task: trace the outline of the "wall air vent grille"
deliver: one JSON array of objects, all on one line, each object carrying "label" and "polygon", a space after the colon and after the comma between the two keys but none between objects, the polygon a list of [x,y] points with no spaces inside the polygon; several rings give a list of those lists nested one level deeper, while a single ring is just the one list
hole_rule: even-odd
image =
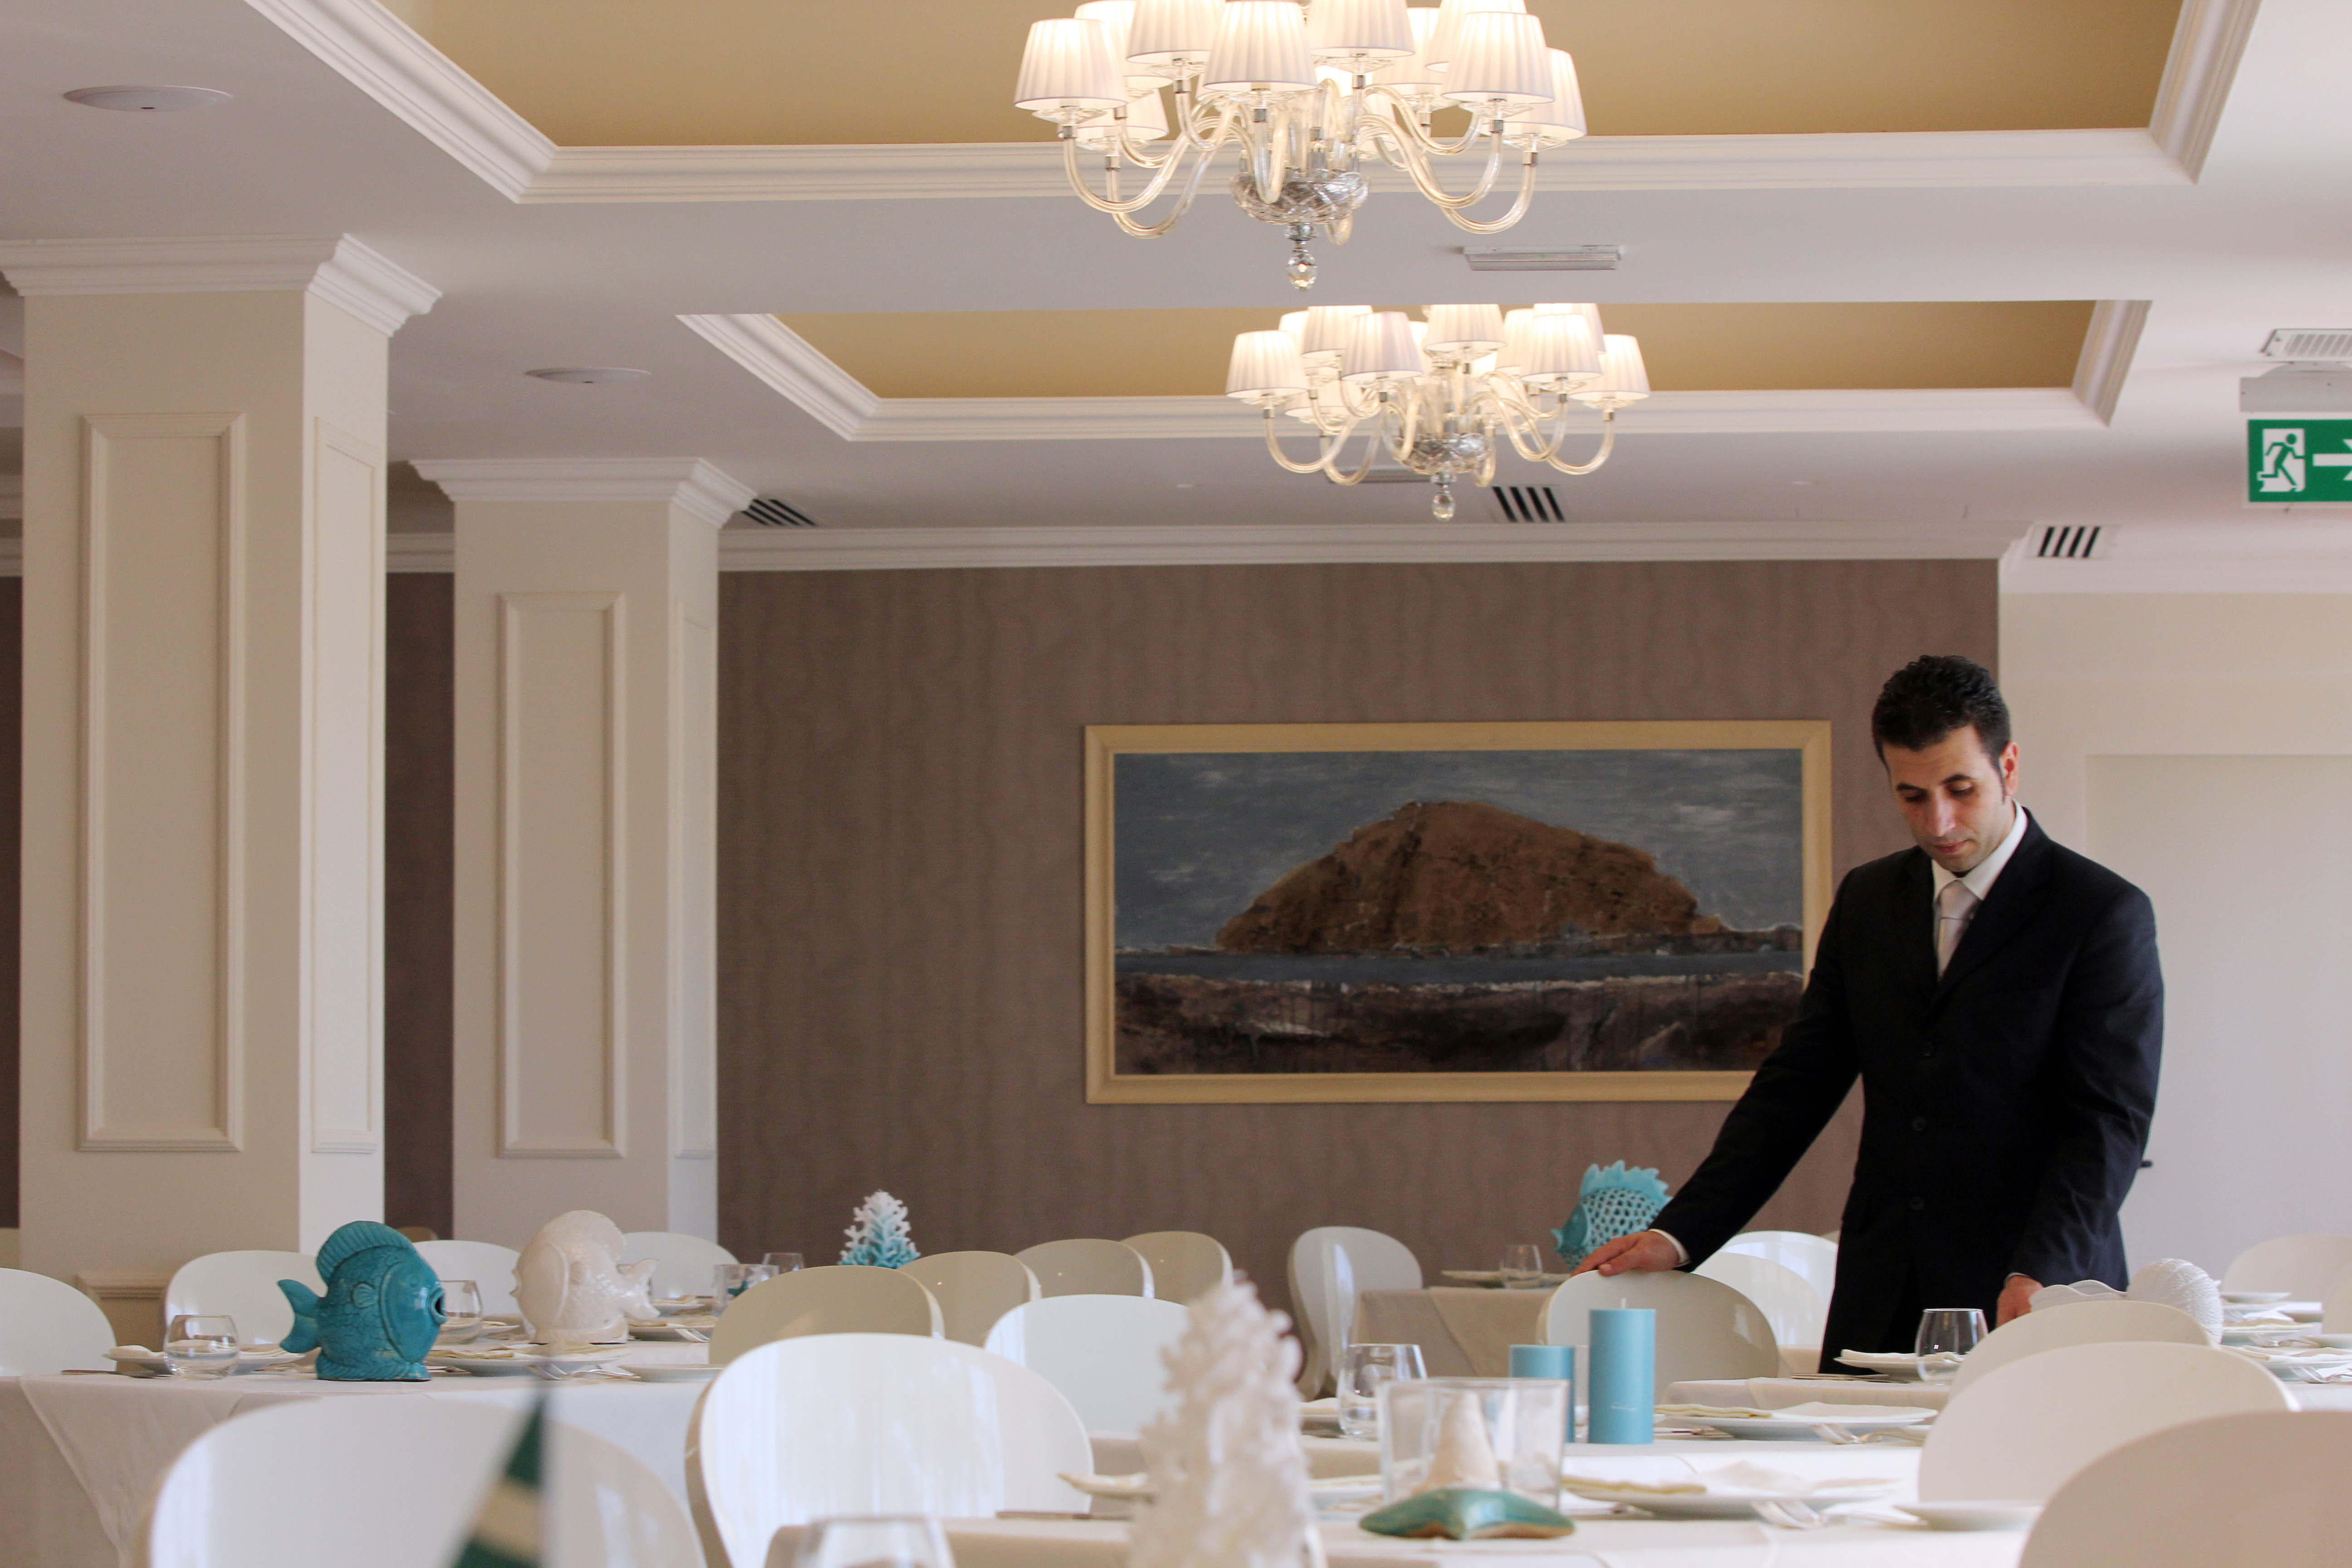
[{"label": "wall air vent grille", "polygon": [[760,497],[745,507],[743,514],[760,526],[776,528],[816,528],[823,525],[788,503],[776,498]]},{"label": "wall air vent grille", "polygon": [[2084,560],[2094,558],[2097,554],[2103,531],[2100,526],[2046,526],[2041,530],[2036,556],[2042,559]]},{"label": "wall air vent grille", "polygon": [[1549,486],[1495,486],[1488,490],[1497,512],[1504,521],[1525,523],[1566,521],[1565,512],[1553,489]]},{"label": "wall air vent grille", "polygon": [[2264,357],[2274,360],[2299,362],[2352,362],[2352,329],[2279,329],[2272,332],[2262,352]]}]

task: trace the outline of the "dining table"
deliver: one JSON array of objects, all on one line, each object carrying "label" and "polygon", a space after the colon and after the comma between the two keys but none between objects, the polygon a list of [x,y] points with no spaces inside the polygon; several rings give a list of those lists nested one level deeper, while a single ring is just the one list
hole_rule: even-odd
[{"label": "dining table", "polygon": [[[1421,1347],[1426,1373],[1432,1377],[1507,1376],[1512,1345],[1542,1343],[1545,1315],[1557,1288],[1437,1287],[1412,1289],[1367,1289],[1358,1294],[1349,1341],[1360,1344],[1412,1343]],[[1781,1347],[1782,1370],[1794,1374],[1813,1373],[1820,1353],[1817,1347]]]}]

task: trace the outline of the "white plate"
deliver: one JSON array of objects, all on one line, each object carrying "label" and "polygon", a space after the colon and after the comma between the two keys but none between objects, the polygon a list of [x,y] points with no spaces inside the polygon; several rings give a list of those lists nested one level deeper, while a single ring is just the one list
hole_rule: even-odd
[{"label": "white plate", "polygon": [[1838,1363],[1862,1366],[1874,1373],[1888,1376],[1897,1381],[1918,1381],[1917,1358],[1915,1354],[1901,1352],[1848,1352],[1834,1359]]},{"label": "white plate", "polygon": [[707,1382],[714,1379],[724,1370],[723,1366],[705,1364],[652,1364],[641,1365],[623,1363],[627,1371],[639,1379],[652,1383],[682,1383]]},{"label": "white plate", "polygon": [[2045,1505],[2036,1502],[2014,1501],[1937,1501],[1889,1505],[1897,1511],[1912,1515],[1933,1529],[1948,1531],[2025,1531],[2033,1525]]},{"label": "white plate", "polygon": [[2222,1291],[2221,1298],[2224,1302],[2234,1305],[2259,1305],[2287,1301],[2292,1298],[2293,1291],[2264,1292],[2261,1291]]},{"label": "white plate", "polygon": [[1676,1416],[1671,1418],[1676,1425],[1713,1428],[1738,1439],[1769,1441],[1821,1441],[1816,1426],[1834,1426],[1843,1429],[1858,1432],[1914,1426],[1931,1418],[1937,1413],[1924,1408],[1913,1415],[1843,1418],[1828,1415],[1798,1418],[1719,1417]]},{"label": "white plate", "polygon": [[[129,1375],[171,1375],[169,1361],[160,1352],[139,1356],[121,1353],[117,1350],[110,1350],[103,1354]],[[231,1376],[299,1360],[299,1355],[272,1347],[242,1349]]]},{"label": "white plate", "polygon": [[1800,1503],[1818,1510],[1875,1498],[1895,1489],[1899,1483],[1890,1480],[1879,1485],[1803,1494],[1714,1489],[1705,1492],[1663,1494],[1625,1489],[1577,1485],[1564,1489],[1584,1500],[1633,1506],[1664,1520],[1754,1520],[1753,1505],[1761,1502]]},{"label": "white plate", "polygon": [[[1500,1287],[1504,1279],[1499,1270],[1442,1270],[1442,1276],[1446,1279],[1467,1283]],[[1554,1285],[1565,1282],[1570,1276],[1565,1273],[1546,1273],[1541,1276],[1542,1283]]]},{"label": "white plate", "polygon": [[630,1329],[631,1337],[637,1340],[695,1342],[705,1341],[715,1327],[715,1319],[694,1319],[689,1321],[667,1321],[658,1323],[631,1323]]}]

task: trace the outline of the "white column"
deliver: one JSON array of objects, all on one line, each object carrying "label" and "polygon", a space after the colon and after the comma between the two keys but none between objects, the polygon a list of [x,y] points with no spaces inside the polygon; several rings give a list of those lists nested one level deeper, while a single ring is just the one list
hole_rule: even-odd
[{"label": "white column", "polygon": [[718,530],[753,493],[704,461],[689,459],[426,460],[416,467],[450,494],[456,508],[455,1224],[460,1237],[521,1246],[552,1215],[573,1207],[603,1211],[624,1227],[715,1235],[714,882]]},{"label": "white column", "polygon": [[28,1268],[121,1282],[214,1249],[314,1247],[337,1224],[382,1214],[381,962],[382,594],[387,334],[436,299],[435,290],[354,242],[333,237],[22,242],[0,245],[0,269],[26,299],[23,881],[23,1256]]}]

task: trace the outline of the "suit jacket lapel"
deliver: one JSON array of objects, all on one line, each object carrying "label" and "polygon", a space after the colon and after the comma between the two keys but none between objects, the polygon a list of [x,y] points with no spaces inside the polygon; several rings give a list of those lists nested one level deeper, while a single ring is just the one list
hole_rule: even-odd
[{"label": "suit jacket lapel", "polygon": [[1894,938],[1900,959],[1900,972],[1914,993],[1925,998],[1937,987],[1932,864],[1923,851],[1914,849],[1895,884],[1892,918]]},{"label": "suit jacket lapel", "polygon": [[2040,910],[2050,869],[2049,841],[2037,822],[2029,818],[2027,834],[1970,922],[1934,992],[1937,1003],[2000,951]]}]

